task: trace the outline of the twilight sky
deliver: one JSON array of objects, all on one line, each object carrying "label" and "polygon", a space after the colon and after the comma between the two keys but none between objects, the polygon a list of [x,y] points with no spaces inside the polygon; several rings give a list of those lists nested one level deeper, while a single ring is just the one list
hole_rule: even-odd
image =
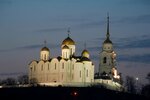
[{"label": "twilight sky", "polygon": [[135,77],[139,77],[139,81],[143,83],[148,72],[150,72],[150,10],[150,0],[0,0],[0,78],[9,76],[10,75],[16,75],[28,72],[28,64],[33,60],[39,60],[39,56],[40,50],[43,46],[45,40],[47,41],[47,45],[50,49],[51,57],[56,57],[61,54],[61,43],[67,36],[67,30],[69,26],[71,29],[71,33],[70,37],[76,42],[76,55],[80,55],[84,48],[84,44],[86,41],[87,47],[91,55],[91,57],[96,67],[94,72],[97,72],[99,61],[99,54],[101,50],[102,43],[105,39],[106,29],[106,22],[107,12],[109,12],[110,18],[110,31],[111,39],[114,45],[114,48],[117,54],[117,67],[119,71],[124,76],[129,75]]}]

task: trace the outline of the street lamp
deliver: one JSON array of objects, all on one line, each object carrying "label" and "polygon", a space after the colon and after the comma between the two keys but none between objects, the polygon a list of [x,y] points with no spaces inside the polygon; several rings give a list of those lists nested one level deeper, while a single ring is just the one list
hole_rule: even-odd
[{"label": "street lamp", "polygon": [[138,86],[138,82],[139,78],[137,77],[135,78],[136,82],[136,93],[140,92],[139,91],[138,87],[139,88]]},{"label": "street lamp", "polygon": [[140,78],[136,77],[136,81],[140,80],[138,79]]}]

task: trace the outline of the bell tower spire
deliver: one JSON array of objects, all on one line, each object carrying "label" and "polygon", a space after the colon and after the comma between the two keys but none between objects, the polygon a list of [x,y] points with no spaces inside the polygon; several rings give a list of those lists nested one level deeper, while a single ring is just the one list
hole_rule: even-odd
[{"label": "bell tower spire", "polygon": [[109,40],[110,35],[109,32],[109,13],[107,13],[107,32],[106,36]]},{"label": "bell tower spire", "polygon": [[109,13],[107,13],[107,27],[106,38],[104,42],[105,43],[111,43],[112,45],[112,41],[110,39],[109,26]]}]

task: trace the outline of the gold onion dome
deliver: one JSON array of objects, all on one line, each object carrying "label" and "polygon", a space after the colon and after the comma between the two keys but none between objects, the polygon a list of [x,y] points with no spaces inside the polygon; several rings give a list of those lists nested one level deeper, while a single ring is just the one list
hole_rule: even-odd
[{"label": "gold onion dome", "polygon": [[84,50],[83,50],[81,55],[84,56],[89,55],[89,53],[86,49]]},{"label": "gold onion dome", "polygon": [[66,44],[65,47],[64,45],[62,49],[69,49],[69,48]]},{"label": "gold onion dome", "polygon": [[62,43],[62,45],[75,45],[75,42],[68,36]]},{"label": "gold onion dome", "polygon": [[46,46],[42,48],[41,51],[49,51],[49,50]]}]

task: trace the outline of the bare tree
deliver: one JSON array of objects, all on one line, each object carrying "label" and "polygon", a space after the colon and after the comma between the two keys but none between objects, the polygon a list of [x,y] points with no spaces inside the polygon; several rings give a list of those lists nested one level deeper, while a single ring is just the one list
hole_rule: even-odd
[{"label": "bare tree", "polygon": [[148,79],[150,85],[150,71],[147,75],[146,79]]},{"label": "bare tree", "polygon": [[28,84],[28,75],[21,75],[23,76],[19,76],[18,79],[19,84],[23,85],[24,84]]},{"label": "bare tree", "polygon": [[34,86],[37,85],[38,82],[36,78],[32,78],[31,80],[30,78],[30,84]]},{"label": "bare tree", "polygon": [[141,93],[142,94],[149,98],[150,98],[150,77],[150,72],[149,72],[146,77],[147,80],[148,78],[149,83],[149,84],[148,84],[144,86],[143,87]]},{"label": "bare tree", "polygon": [[7,85],[11,86],[12,85],[16,85],[17,81],[16,83],[16,79],[12,78],[8,78],[3,80],[2,81],[2,85]]},{"label": "bare tree", "polygon": [[126,76],[126,84],[125,84],[128,92],[132,93],[136,93],[136,87],[135,83],[136,83],[134,78],[130,76]]}]

